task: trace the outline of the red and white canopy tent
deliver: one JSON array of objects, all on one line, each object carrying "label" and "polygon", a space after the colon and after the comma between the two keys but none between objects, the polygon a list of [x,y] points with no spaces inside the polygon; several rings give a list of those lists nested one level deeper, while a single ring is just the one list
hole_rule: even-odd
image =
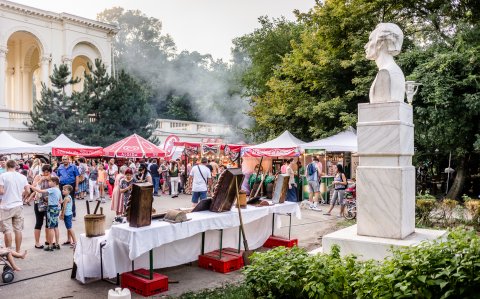
[{"label": "red and white canopy tent", "polygon": [[287,130],[281,134],[281,135],[274,139],[261,144],[246,147],[242,148],[242,156],[245,157],[297,157],[301,155],[300,145],[304,143],[304,142],[294,136]]},{"label": "red and white canopy tent", "polygon": [[54,156],[62,156],[66,155],[71,156],[96,157],[102,156],[103,154],[102,147],[96,146],[88,146],[77,143],[73,141],[63,134],[61,134],[55,139],[51,142],[41,146],[42,152],[46,153],[50,153]]},{"label": "red and white canopy tent", "polygon": [[112,157],[127,158],[148,158],[165,157],[165,151],[164,151],[151,142],[136,134],[133,134],[103,149],[104,156]]},{"label": "red and white canopy tent", "polygon": [[[300,145],[305,143],[294,136],[287,130],[276,138],[261,144],[241,148],[241,154],[243,159],[242,166],[242,172],[247,173],[253,171],[256,165],[262,160],[262,167],[264,170],[268,170],[272,168],[273,159],[297,157],[301,155],[301,150]],[[267,158],[265,159],[257,159],[259,158]]]}]

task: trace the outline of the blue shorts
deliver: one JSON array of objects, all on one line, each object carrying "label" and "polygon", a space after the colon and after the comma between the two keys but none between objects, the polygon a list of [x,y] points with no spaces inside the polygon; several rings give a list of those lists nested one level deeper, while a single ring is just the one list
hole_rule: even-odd
[{"label": "blue shorts", "polygon": [[48,206],[47,211],[47,226],[49,229],[53,229],[58,227],[58,219],[60,211],[60,208],[57,206]]},{"label": "blue shorts", "polygon": [[65,226],[67,230],[72,228],[72,220],[73,214],[66,216],[65,214],[64,218]]},{"label": "blue shorts", "polygon": [[207,191],[204,191],[200,192],[192,192],[192,202],[194,203],[198,203],[199,199],[202,200],[206,199],[207,197]]}]

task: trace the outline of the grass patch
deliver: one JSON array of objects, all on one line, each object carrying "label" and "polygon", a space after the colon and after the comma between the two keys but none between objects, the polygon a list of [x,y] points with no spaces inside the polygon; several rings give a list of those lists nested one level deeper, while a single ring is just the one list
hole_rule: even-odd
[{"label": "grass patch", "polygon": [[356,224],[356,219],[348,220],[349,219],[344,219],[336,223],[336,229],[340,229],[348,227]]},{"label": "grass patch", "polygon": [[209,299],[254,299],[253,295],[248,288],[243,284],[236,284],[234,285],[225,285],[225,286],[213,289],[209,289],[198,292],[190,292],[183,294],[179,297],[175,298],[182,299],[202,298]]}]

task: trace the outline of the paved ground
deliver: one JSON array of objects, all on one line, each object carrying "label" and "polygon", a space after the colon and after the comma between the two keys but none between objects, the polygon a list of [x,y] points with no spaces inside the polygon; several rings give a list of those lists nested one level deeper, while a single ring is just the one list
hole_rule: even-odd
[{"label": "paved ground", "polygon": [[[35,221],[33,206],[25,206],[25,227],[22,248],[29,250],[26,260],[16,260],[22,271],[16,273],[14,283],[7,285],[0,285],[0,298],[106,298],[109,289],[116,287],[106,282],[98,281],[83,285],[74,280],[70,279],[71,270],[61,271],[72,267],[73,259],[73,250],[68,247],[62,247],[60,251],[48,252],[34,248],[33,228]],[[189,291],[196,291],[207,288],[217,287],[229,282],[241,280],[241,275],[239,271],[227,274],[221,274],[198,268],[195,264],[186,265],[157,271],[168,276],[170,280],[179,281],[169,285],[169,291],[156,298],[168,295],[174,297]],[[325,216],[320,212],[308,210],[302,210],[302,220],[292,217],[292,237],[299,238],[299,246],[304,247],[310,250],[319,247],[321,243],[321,237],[325,234],[334,230],[337,222],[342,220],[332,216]],[[162,211],[174,208],[190,206],[190,196],[183,195],[178,198],[173,199],[168,196],[157,197],[154,202],[154,206],[157,211]],[[84,232],[83,217],[78,217],[86,213],[85,201],[77,201],[77,219],[74,223],[74,229],[77,235]],[[110,200],[103,205],[107,218],[107,227],[112,221],[115,213],[110,210]],[[288,217],[282,221],[283,227],[275,234],[288,236]],[[61,222],[60,231],[62,242],[66,240],[66,229]],[[32,278],[56,271],[60,272],[36,278]],[[143,298],[134,294],[133,298]],[[339,213],[335,209],[334,216]],[[42,241],[44,241],[44,236],[42,231]]]}]

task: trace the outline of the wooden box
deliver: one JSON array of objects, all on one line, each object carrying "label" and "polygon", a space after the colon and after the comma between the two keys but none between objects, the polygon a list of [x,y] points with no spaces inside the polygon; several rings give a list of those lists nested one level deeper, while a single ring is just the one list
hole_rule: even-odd
[{"label": "wooden box", "polygon": [[285,174],[281,174],[277,176],[274,186],[274,188],[272,196],[272,202],[275,203],[284,203],[287,194],[288,188],[289,176]]},{"label": "wooden box", "polygon": [[127,218],[130,227],[138,227],[149,226],[151,223],[152,212],[153,196],[153,185],[149,183],[137,183],[133,184],[131,196],[127,208]]},{"label": "wooden box", "polygon": [[[231,168],[224,171],[219,179],[218,185],[212,199],[212,203],[210,207],[210,211],[215,212],[219,212],[230,211],[234,202],[236,197],[237,189],[240,191],[244,176],[240,168]],[[235,186],[235,182],[237,183],[237,187]]]}]

